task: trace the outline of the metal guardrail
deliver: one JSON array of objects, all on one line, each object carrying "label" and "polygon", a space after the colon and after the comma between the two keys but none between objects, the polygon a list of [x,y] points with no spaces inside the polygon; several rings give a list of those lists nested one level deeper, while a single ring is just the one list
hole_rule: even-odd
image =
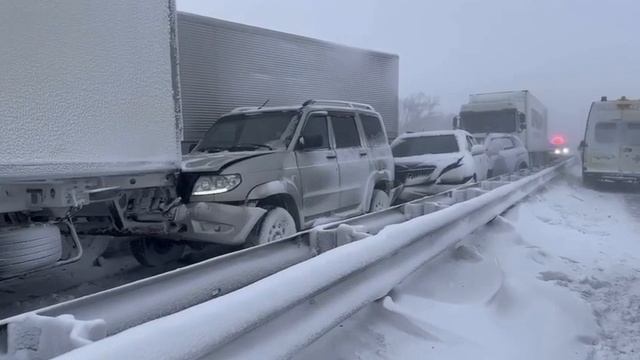
[{"label": "metal guardrail", "polygon": [[[212,356],[216,358],[287,358],[366,304],[383,296],[409,273],[472,231],[488,222],[554,176],[566,162],[530,175],[524,173],[504,176],[393,207],[382,211],[322,226],[319,230],[308,231],[278,242],[226,255],[100,293],[0,321],[0,346],[4,341],[8,355],[21,350],[18,335],[42,327],[40,319],[60,319],[62,314],[72,315],[76,326],[94,329],[83,344],[109,336],[105,339],[65,354],[70,358],[87,358],[96,353],[102,358],[152,358],[183,359],[186,351],[193,358]],[[69,341],[70,332],[49,333],[40,331],[51,338],[38,343],[70,343],[52,350],[42,347],[28,353],[46,358],[61,354],[78,346]],[[269,346],[269,340],[286,330],[286,337],[278,337],[279,347]],[[137,342],[149,339],[154,345],[132,344],[133,338]],[[156,341],[164,336],[173,340],[169,342]],[[206,329],[206,339],[202,339],[202,330]],[[193,339],[203,340],[195,345]]]}]

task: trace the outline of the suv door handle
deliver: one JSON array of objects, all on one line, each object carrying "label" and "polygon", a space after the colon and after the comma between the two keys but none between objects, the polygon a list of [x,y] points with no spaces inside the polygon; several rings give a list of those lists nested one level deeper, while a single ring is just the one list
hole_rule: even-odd
[{"label": "suv door handle", "polygon": [[365,151],[362,151],[358,154],[362,157],[367,155],[367,152]]},{"label": "suv door handle", "polygon": [[326,158],[329,159],[336,159],[337,157],[338,156],[334,154],[333,154],[326,155]]}]

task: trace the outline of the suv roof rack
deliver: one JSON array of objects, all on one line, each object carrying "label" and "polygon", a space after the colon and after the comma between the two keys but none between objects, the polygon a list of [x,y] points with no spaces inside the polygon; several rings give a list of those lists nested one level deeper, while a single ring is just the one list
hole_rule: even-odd
[{"label": "suv roof rack", "polygon": [[347,107],[359,109],[363,109],[372,111],[376,111],[371,105],[367,104],[348,101],[336,100],[311,99],[310,99],[304,102],[302,106],[315,105],[323,105],[332,106]]},{"label": "suv roof rack", "polygon": [[257,110],[260,108],[257,106],[244,106],[242,107],[238,107],[233,109],[231,112],[249,111],[250,110]]}]

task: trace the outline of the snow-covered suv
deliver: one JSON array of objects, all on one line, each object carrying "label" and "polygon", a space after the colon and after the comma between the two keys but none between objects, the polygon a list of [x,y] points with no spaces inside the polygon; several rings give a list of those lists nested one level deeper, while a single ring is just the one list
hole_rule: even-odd
[{"label": "snow-covered suv", "polygon": [[183,240],[239,245],[244,243],[261,244],[282,238],[308,227],[321,217],[352,216],[389,206],[394,178],[394,162],[381,117],[370,105],[342,101],[310,100],[300,106],[239,108],[223,116],[213,124],[204,137],[184,159],[178,189],[184,203],[176,208],[173,222],[178,229],[179,238]]}]

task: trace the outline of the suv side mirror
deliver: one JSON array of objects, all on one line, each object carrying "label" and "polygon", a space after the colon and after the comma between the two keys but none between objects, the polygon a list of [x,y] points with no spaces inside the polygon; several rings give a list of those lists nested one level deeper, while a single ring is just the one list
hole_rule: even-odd
[{"label": "suv side mirror", "polygon": [[322,147],[323,143],[323,140],[321,135],[307,135],[306,137],[304,136],[300,136],[297,143],[296,148],[296,150],[315,149]]},{"label": "suv side mirror", "polygon": [[296,142],[295,150],[303,150],[305,147],[305,140],[304,136],[300,136],[298,139],[297,144]]},{"label": "suv side mirror", "polygon": [[519,126],[521,131],[523,131],[527,128],[526,115],[523,113],[519,113]]},{"label": "suv side mirror", "polygon": [[478,155],[486,152],[486,148],[482,145],[477,144],[472,146],[471,151],[472,155]]},{"label": "suv side mirror", "polygon": [[458,116],[454,116],[452,119],[452,123],[453,129],[458,129],[459,127],[459,118]]}]

